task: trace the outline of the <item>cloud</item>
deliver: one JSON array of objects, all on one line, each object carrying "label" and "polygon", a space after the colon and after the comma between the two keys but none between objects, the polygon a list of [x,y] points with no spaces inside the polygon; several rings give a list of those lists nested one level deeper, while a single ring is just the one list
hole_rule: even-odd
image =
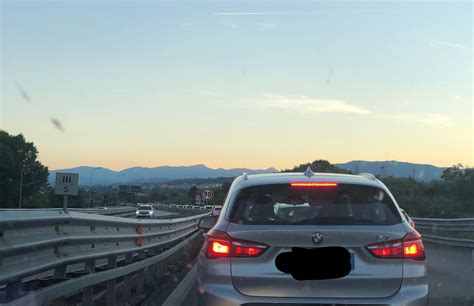
[{"label": "cloud", "polygon": [[348,10],[349,11],[296,11],[264,12],[222,12],[212,13],[213,16],[231,16],[266,15],[302,15],[335,13],[336,14],[363,14],[382,13],[386,13],[390,11],[378,10],[361,10],[357,11],[353,10],[352,11]]},{"label": "cloud", "polygon": [[449,127],[454,125],[453,121],[448,116],[437,114],[427,113],[429,114],[399,114],[381,115],[378,117],[402,121],[419,123],[439,127]]},{"label": "cloud", "polygon": [[415,121],[421,123],[432,125],[447,126],[452,126],[454,125],[451,119],[448,117],[444,115],[434,114],[427,114],[425,115],[419,115],[415,117]]},{"label": "cloud", "polygon": [[305,95],[283,95],[267,93],[258,97],[249,98],[245,98],[222,94],[214,91],[203,90],[199,91],[193,91],[190,93],[202,95],[228,102],[237,107],[252,109],[272,109],[305,113],[343,113],[365,115],[369,115],[373,118],[380,118],[429,125],[435,127],[450,127],[455,125],[451,118],[445,115],[431,113],[421,114],[412,113],[390,114],[384,114],[380,112],[375,112],[342,100],[334,99],[325,99],[303,96]]},{"label": "cloud", "polygon": [[313,112],[326,113],[342,113],[367,114],[371,112],[359,106],[349,104],[343,100],[312,98],[300,95],[298,96],[288,96],[269,94],[262,95],[262,97],[248,100],[251,102],[258,108],[269,108],[286,110],[291,111],[297,111],[305,113]]},{"label": "cloud", "polygon": [[438,46],[441,47],[445,47],[458,49],[467,50],[474,50],[474,49],[469,47],[469,46],[463,44],[450,42],[446,41],[431,41],[430,44],[430,46],[434,47]]}]

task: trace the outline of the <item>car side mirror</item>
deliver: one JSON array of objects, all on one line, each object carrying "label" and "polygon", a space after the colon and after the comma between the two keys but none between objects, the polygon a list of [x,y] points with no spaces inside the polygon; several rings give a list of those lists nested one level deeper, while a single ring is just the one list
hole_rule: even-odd
[{"label": "car side mirror", "polygon": [[201,229],[208,230],[212,228],[216,223],[217,219],[217,216],[207,216],[209,217],[204,217],[199,220],[198,224],[198,228]]}]

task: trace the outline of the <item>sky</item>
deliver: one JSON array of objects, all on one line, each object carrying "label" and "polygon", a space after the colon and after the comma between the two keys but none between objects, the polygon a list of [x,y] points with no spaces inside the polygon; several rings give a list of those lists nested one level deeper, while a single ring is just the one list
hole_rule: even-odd
[{"label": "sky", "polygon": [[207,1],[191,2],[155,1],[17,1],[1,0],[1,83],[0,128],[12,134],[21,133],[38,148],[40,161],[52,170],[83,165],[100,166],[118,170],[133,166],[188,165],[203,163],[211,167],[287,168],[321,158],[335,163],[353,160],[394,160],[447,166],[459,163],[474,165],[472,77],[473,63],[473,3],[448,1],[349,2],[331,1]]}]

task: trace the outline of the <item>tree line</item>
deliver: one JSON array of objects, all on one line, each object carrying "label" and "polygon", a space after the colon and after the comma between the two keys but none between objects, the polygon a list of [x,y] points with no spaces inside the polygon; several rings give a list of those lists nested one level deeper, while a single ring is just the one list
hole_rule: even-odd
[{"label": "tree line", "polygon": [[[399,206],[406,210],[409,215],[416,217],[433,217],[444,218],[467,217],[474,217],[474,168],[465,168],[462,164],[458,164],[444,170],[440,180],[434,180],[430,182],[426,182],[418,181],[412,178],[402,178],[390,176],[387,177],[377,176],[389,189],[396,199]],[[316,160],[311,163],[303,164],[296,166],[290,170],[285,170],[282,172],[304,172],[309,166],[315,172],[351,174],[353,172],[339,168],[326,160]]]},{"label": "tree line", "polygon": [[[378,177],[390,190],[396,199],[399,205],[411,215],[417,217],[437,217],[441,218],[456,217],[474,217],[474,169],[464,167],[458,164],[444,170],[441,179],[430,182],[423,182],[410,178]],[[48,185],[48,176],[49,170],[37,160],[38,151],[32,142],[27,142],[23,135],[11,135],[0,129],[0,208],[17,208],[20,204],[20,188],[21,190],[21,203],[23,208],[46,207],[62,207],[62,197],[55,196],[53,188]],[[183,204],[194,204],[195,197],[200,191],[195,185],[188,190],[180,190],[164,191],[159,188],[154,188],[150,194],[137,197],[135,202],[165,202]],[[326,160],[319,159],[309,163],[297,165],[291,169],[286,169],[281,172],[304,172],[309,166],[315,172],[351,174],[351,171],[337,167]],[[98,206],[110,206],[116,203],[116,192],[110,185],[92,188],[92,202]],[[233,178],[219,178],[220,187],[215,189],[215,198],[208,204],[223,204]],[[88,207],[88,190],[80,187],[78,196],[69,198],[69,207]],[[201,179],[193,182],[203,184],[205,180]]]}]

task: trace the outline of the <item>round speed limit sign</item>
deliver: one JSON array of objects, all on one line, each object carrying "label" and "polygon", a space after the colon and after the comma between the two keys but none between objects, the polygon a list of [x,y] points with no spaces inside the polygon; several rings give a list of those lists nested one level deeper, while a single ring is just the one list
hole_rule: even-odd
[{"label": "round speed limit sign", "polygon": [[213,190],[209,189],[205,189],[201,191],[201,196],[204,200],[209,201],[214,197],[214,193]]}]

